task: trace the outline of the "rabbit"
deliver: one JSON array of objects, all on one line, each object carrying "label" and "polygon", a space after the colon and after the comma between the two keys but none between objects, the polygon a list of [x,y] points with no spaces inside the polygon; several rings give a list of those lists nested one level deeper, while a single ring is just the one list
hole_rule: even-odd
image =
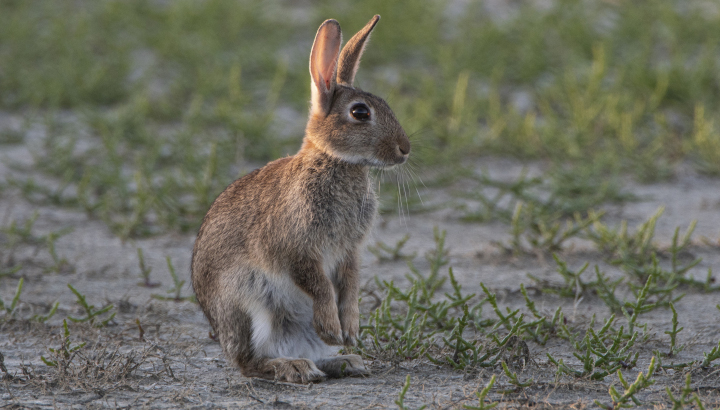
[{"label": "rabbit", "polygon": [[352,86],[364,47],[380,16],[376,15],[341,49],[341,29],[337,20],[327,20],[318,29],[310,56],[311,92],[310,112],[302,145],[297,154],[276,160],[236,180],[218,196],[205,216],[194,246],[192,260],[192,283],[198,302],[218,338],[226,357],[247,377],[258,377],[296,383],[307,383],[327,378],[368,374],[360,355],[337,355],[338,346],[354,346],[359,330],[359,250],[374,222],[377,201],[369,173],[370,168],[386,168],[405,163],[410,153],[410,141],[386,101]]}]

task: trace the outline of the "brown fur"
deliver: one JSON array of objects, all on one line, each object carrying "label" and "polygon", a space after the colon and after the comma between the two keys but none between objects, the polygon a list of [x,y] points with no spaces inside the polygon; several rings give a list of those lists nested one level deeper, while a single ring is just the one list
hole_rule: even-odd
[{"label": "brown fur", "polygon": [[[339,63],[340,26],[335,20],[328,20],[319,29],[311,55],[312,107],[302,147],[295,156],[279,159],[235,181],[214,202],[203,221],[193,251],[192,280],[198,301],[219,339],[226,356],[246,375],[304,383],[317,380],[327,374],[334,377],[366,373],[361,359],[353,355],[331,358],[315,357],[316,363],[306,357],[282,357],[289,355],[317,355],[329,345],[353,345],[358,335],[359,249],[373,223],[377,203],[368,174],[370,166],[391,166],[405,162],[410,150],[408,138],[383,99],[350,86],[366,40],[380,16],[376,16],[351,42],[353,49]],[[370,121],[355,120],[348,111],[357,103],[365,103],[371,110]],[[336,84],[337,66],[353,68],[350,74],[344,69],[345,85]]]}]

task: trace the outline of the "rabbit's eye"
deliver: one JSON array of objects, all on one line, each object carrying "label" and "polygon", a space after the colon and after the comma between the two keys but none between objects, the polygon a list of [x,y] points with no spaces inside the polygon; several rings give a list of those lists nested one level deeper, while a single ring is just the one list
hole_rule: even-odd
[{"label": "rabbit's eye", "polygon": [[370,119],[370,110],[367,105],[363,104],[355,104],[350,110],[351,115],[357,120],[362,121],[366,121]]}]

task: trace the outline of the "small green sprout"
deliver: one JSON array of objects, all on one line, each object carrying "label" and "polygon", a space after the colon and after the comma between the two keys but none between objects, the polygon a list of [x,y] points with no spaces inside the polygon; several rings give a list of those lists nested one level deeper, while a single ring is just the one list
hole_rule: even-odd
[{"label": "small green sprout", "polygon": [[[666,391],[670,399],[673,404],[672,410],[682,410],[686,408],[694,402],[699,401],[699,397],[695,393],[691,398],[690,396],[693,391],[690,386],[691,386],[691,373],[686,373],[685,385],[680,390],[680,397],[676,398],[672,393],[670,387],[666,387]],[[701,408],[700,406],[697,407]]]},{"label": "small green sprout", "polygon": [[517,373],[510,371],[505,361],[501,362],[503,370],[505,374],[508,378],[510,383],[518,388],[524,388],[532,385],[533,381],[534,380],[530,379],[524,383],[519,381]]},{"label": "small green sprout", "polygon": [[52,265],[46,268],[47,272],[59,273],[65,268],[70,265],[67,259],[59,256],[56,250],[56,243],[59,238],[71,232],[73,228],[67,228],[59,231],[49,233],[45,237],[46,244],[49,253],[53,261]]},{"label": "small green sprout", "polygon": [[20,278],[16,290],[15,294],[12,300],[8,306],[0,297],[0,310],[4,310],[5,316],[10,318],[14,316],[15,310],[17,306],[20,299],[20,295],[22,291],[24,282],[24,278]]},{"label": "small green sprout", "polygon": [[478,406],[463,405],[463,409],[474,410],[489,410],[494,408],[500,403],[496,402],[491,402],[485,405],[485,399],[490,390],[493,386],[496,380],[496,376],[493,375],[486,386],[479,392],[474,393],[478,399]]},{"label": "small green sprout", "polygon": [[152,267],[148,267],[145,263],[144,256],[142,248],[137,248],[137,250],[139,265],[142,282],[138,283],[138,285],[150,288],[160,286],[160,283],[155,282],[151,282],[150,275],[152,271]]},{"label": "small green sprout", "polygon": [[63,336],[61,345],[58,349],[51,348],[47,349],[54,355],[55,360],[49,359],[41,355],[41,359],[47,366],[58,367],[59,363],[63,363],[65,366],[71,362],[76,352],[81,349],[86,345],[86,342],[75,344],[71,343],[69,329],[65,318],[63,321]]},{"label": "small green sprout", "polygon": [[704,357],[704,359],[700,365],[702,368],[706,368],[710,366],[713,361],[720,359],[720,341],[719,341],[717,346],[716,346],[708,353],[703,353]]},{"label": "small green sprout", "polygon": [[170,289],[167,290],[167,293],[174,293],[174,296],[170,297],[165,296],[156,294],[153,294],[152,297],[159,300],[169,300],[177,302],[187,301],[196,302],[195,295],[186,296],[182,296],[182,289],[185,283],[185,280],[180,280],[178,276],[172,263],[170,256],[167,256],[166,259],[168,269],[173,280],[174,286]]},{"label": "small green sprout", "polygon": [[[406,378],[405,382],[398,396],[398,398],[395,402],[400,410],[410,410],[409,406],[408,408],[404,403],[405,396],[411,384],[410,381],[412,377],[408,374]],[[420,410],[424,409],[427,405],[423,405],[416,410]]]},{"label": "small green sprout", "polygon": [[672,357],[684,349],[684,345],[676,346],[676,340],[677,334],[685,328],[682,327],[678,329],[678,325],[677,312],[673,303],[670,303],[670,307],[672,311],[672,329],[669,331],[665,331],[664,333],[669,335],[671,340],[669,353],[668,351],[667,356]]},{"label": "small green sprout", "polygon": [[67,318],[76,323],[84,322],[88,322],[96,327],[106,327],[110,321],[114,319],[116,312],[113,312],[103,320],[100,319],[100,316],[109,312],[114,308],[114,304],[109,304],[97,310],[94,305],[88,304],[86,297],[77,290],[70,284],[67,284],[68,288],[76,295],[77,301],[81,306],[85,312],[86,316],[77,318],[70,316]]},{"label": "small green sprout", "polygon": [[624,407],[628,407],[629,401],[631,401],[637,406],[643,405],[634,395],[646,388],[654,384],[656,382],[652,378],[656,369],[656,357],[653,356],[647,371],[647,376],[640,372],[635,381],[631,384],[628,383],[623,376],[622,372],[618,369],[617,373],[618,377],[624,389],[621,395],[613,385],[608,389],[613,403],[610,405],[603,404],[597,400],[594,401],[595,404],[603,409],[614,410]]},{"label": "small green sprout", "polygon": [[375,246],[368,246],[368,250],[374,255],[375,255],[380,263],[391,261],[404,260],[411,260],[415,258],[416,254],[417,253],[407,254],[402,253],[402,249],[410,238],[410,234],[406,234],[404,237],[397,241],[396,245],[393,247],[389,246],[383,242],[377,241]]}]

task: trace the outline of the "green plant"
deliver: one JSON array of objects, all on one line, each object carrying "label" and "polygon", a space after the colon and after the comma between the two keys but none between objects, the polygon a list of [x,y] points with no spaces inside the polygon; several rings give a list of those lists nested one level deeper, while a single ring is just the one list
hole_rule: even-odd
[{"label": "green plant", "polygon": [[655,382],[652,378],[656,369],[656,358],[653,357],[649,365],[646,376],[641,371],[638,375],[635,381],[631,384],[626,381],[619,369],[617,372],[618,377],[624,389],[622,394],[618,392],[614,385],[609,388],[609,393],[613,403],[609,405],[603,404],[599,401],[595,400],[594,403],[598,406],[604,409],[617,409],[623,407],[629,407],[629,401],[633,402],[635,406],[643,405],[634,395],[646,388],[654,384]]},{"label": "green plant", "polygon": [[556,252],[563,249],[563,244],[568,240],[577,236],[589,226],[599,221],[602,214],[589,211],[587,217],[583,218],[579,212],[574,214],[573,219],[566,219],[562,225],[563,217],[558,213],[553,214],[534,203],[525,203],[519,200],[516,204],[510,223],[510,229],[512,236],[510,246],[506,248],[517,254],[523,253]]},{"label": "green plant", "polygon": [[494,374],[484,388],[479,392],[474,393],[478,399],[478,406],[463,405],[463,408],[470,410],[488,410],[496,407],[499,403],[495,402],[491,402],[485,405],[485,399],[487,395],[494,385],[496,378]]},{"label": "green plant", "polygon": [[180,280],[178,276],[172,263],[171,259],[168,255],[166,258],[168,269],[173,280],[174,286],[170,289],[167,290],[167,293],[174,293],[174,296],[170,297],[165,296],[156,294],[153,294],[152,297],[159,300],[169,300],[177,302],[187,301],[196,302],[195,295],[186,296],[182,296],[182,289],[185,283],[185,280]]},{"label": "green plant", "polygon": [[12,221],[9,226],[0,228],[0,230],[8,240],[7,247],[12,248],[19,243],[31,243],[36,241],[36,240],[32,232],[34,225],[39,215],[36,210],[31,216],[23,221],[22,226],[15,220]]},{"label": "green plant", "polygon": [[687,372],[684,386],[680,390],[680,397],[676,398],[672,393],[670,387],[666,387],[666,391],[673,405],[672,410],[681,410],[686,408],[694,402],[700,409],[705,409],[696,393],[690,397],[691,393],[693,393],[693,389],[691,389],[691,374]]},{"label": "green plant", "polygon": [[443,354],[439,360],[428,354],[427,358],[434,363],[439,364],[448,364],[456,370],[462,370],[475,367],[488,367],[494,365],[498,358],[488,361],[493,352],[489,351],[482,355],[483,346],[476,340],[467,340],[462,336],[469,324],[469,320],[470,316],[467,305],[463,305],[463,315],[456,321],[455,325],[448,335],[442,337],[443,345],[449,349],[449,354]]},{"label": "green plant", "polygon": [[60,257],[57,253],[55,247],[56,242],[60,237],[69,233],[72,231],[72,227],[58,231],[49,233],[45,237],[46,241],[46,245],[49,253],[53,261],[52,265],[45,269],[49,272],[60,273],[62,269],[68,267],[69,263],[66,258]]},{"label": "green plant", "polygon": [[75,294],[78,303],[84,309],[85,317],[76,318],[71,316],[67,316],[70,320],[77,323],[82,322],[88,322],[96,327],[106,327],[110,321],[113,320],[117,312],[113,312],[106,316],[104,320],[99,317],[109,312],[114,308],[114,304],[108,304],[100,309],[96,309],[95,306],[87,303],[86,297],[77,290],[70,284],[67,284],[68,288]]},{"label": "green plant", "polygon": [[[398,395],[398,399],[395,402],[400,410],[409,410],[409,408],[404,404],[405,396],[411,384],[410,382],[411,378],[409,374],[408,374],[401,390]],[[416,410],[422,410],[427,406],[423,405]]]},{"label": "green plant", "polygon": [[426,276],[420,273],[418,269],[412,264],[412,261],[408,260],[408,266],[413,276],[406,275],[411,282],[417,282],[421,291],[420,302],[426,303],[430,301],[437,290],[441,288],[447,278],[440,276],[440,269],[449,263],[448,255],[449,251],[445,246],[446,230],[440,231],[436,225],[433,229],[433,235],[436,248],[425,253],[425,258],[429,264],[430,270],[429,274]]},{"label": "green plant", "polygon": [[[426,303],[421,303],[428,298],[421,297],[415,306],[418,311],[427,313],[427,323],[429,327],[436,329],[446,330],[453,327],[455,323],[452,313],[462,309],[465,304],[475,297],[475,294],[464,295],[462,291],[462,287],[454,276],[451,266],[448,270],[448,277],[454,292],[450,293],[444,293],[445,298],[438,301],[430,301]],[[481,314],[483,301],[481,301],[470,308],[471,317],[475,326],[482,326]],[[427,289],[427,286],[420,280],[418,281],[418,289]],[[447,278],[442,278],[443,281]]]},{"label": "green plant", "polygon": [[716,346],[708,353],[703,353],[704,357],[703,362],[699,365],[703,368],[706,368],[710,366],[713,361],[720,359],[720,341],[719,341],[717,346]]},{"label": "green plant", "polygon": [[591,227],[586,228],[587,237],[595,243],[599,250],[607,255],[612,263],[617,264],[629,263],[633,265],[643,265],[650,261],[652,253],[657,251],[652,242],[654,235],[657,221],[664,211],[664,207],[661,207],[646,221],[639,226],[633,234],[629,234],[626,221],[622,222],[619,229],[612,229],[598,221],[594,222]]},{"label": "green plant", "polygon": [[[419,285],[415,282],[405,294],[391,282],[385,284],[388,290],[387,296],[376,310],[369,316],[367,325],[361,325],[362,332],[358,344],[363,354],[375,356],[382,356],[385,360],[394,361],[410,360],[422,356],[429,347],[428,339],[435,333],[426,329],[427,313],[421,315],[418,311],[418,301]],[[391,305],[395,299],[406,303],[406,314],[393,315],[391,311]]]},{"label": "green plant", "polygon": [[55,302],[50,308],[46,314],[42,315],[43,314],[38,314],[34,315],[29,319],[41,323],[43,323],[47,321],[55,315],[59,306],[59,302]]},{"label": "green plant", "polygon": [[506,314],[502,312],[497,302],[497,295],[493,293],[481,282],[480,285],[486,296],[486,298],[499,320],[491,327],[491,332],[503,326],[510,332],[503,343],[499,342],[495,334],[491,334],[491,336],[498,344],[498,346],[504,346],[507,338],[515,334],[519,331],[524,332],[528,331],[534,327],[544,323],[546,318],[544,316],[533,322],[528,323],[524,321],[524,314],[520,314],[520,309],[512,310],[510,308],[506,308]]},{"label": "green plant", "polygon": [[585,263],[576,273],[568,268],[566,262],[562,260],[555,252],[552,256],[558,266],[557,271],[562,277],[566,286],[554,286],[532,275],[527,276],[538,284],[543,292],[556,293],[564,297],[573,297],[577,298],[589,291],[588,290],[593,288],[594,283],[586,283],[581,280],[581,276],[589,266],[589,262]]},{"label": "green plant", "polygon": [[679,261],[679,255],[691,245],[691,237],[696,225],[696,220],[691,223],[682,238],[679,238],[679,227],[675,230],[672,242],[668,250],[671,265],[669,270],[662,268],[658,262],[658,255],[662,255],[667,252],[657,247],[653,242],[656,223],[665,209],[661,208],[638,228],[632,235],[628,233],[626,222],[622,222],[619,229],[612,229],[599,222],[595,223],[592,228],[587,230],[587,236],[609,257],[609,262],[621,266],[629,278],[637,282],[645,282],[652,274],[657,276],[659,286],[651,292],[665,295],[659,302],[665,306],[672,297],[672,290],[679,285],[683,285],[700,289],[706,292],[712,292],[720,289],[720,286],[712,286],[712,272],[710,268],[705,281],[700,281],[687,276],[687,273],[701,262],[700,257],[681,265]]},{"label": "green plant", "polygon": [[150,288],[159,286],[160,283],[150,281],[150,275],[152,271],[152,267],[146,266],[144,258],[143,251],[141,248],[137,248],[138,259],[139,263],[140,274],[142,281],[138,285]]},{"label": "green plant", "polygon": [[638,353],[632,354],[631,350],[639,333],[626,334],[623,327],[613,333],[612,326],[615,318],[614,314],[607,320],[602,328],[596,332],[591,326],[587,330],[583,340],[571,342],[576,352],[572,353],[583,365],[582,370],[576,370],[564,364],[563,360],[556,360],[550,353],[546,354],[550,362],[558,368],[557,375],[567,374],[576,377],[589,377],[593,380],[602,380],[610,374],[622,368],[633,368],[638,360]]},{"label": "green plant", "polygon": [[[0,311],[3,311],[5,320],[14,318],[24,283],[24,278],[20,278],[16,290],[15,294],[11,302],[7,305],[0,297]],[[59,306],[59,302],[55,302],[46,314],[36,314],[29,318],[30,320],[44,323],[55,315]]]},{"label": "green plant", "polygon": [[636,296],[635,302],[626,302],[622,308],[623,315],[628,319],[628,333],[633,333],[639,315],[653,310],[659,305],[656,303],[646,303],[648,297],[655,278],[654,276],[649,276],[645,284],[642,288],[635,292]]},{"label": "green plant", "polygon": [[375,246],[368,246],[368,250],[374,255],[376,256],[379,262],[395,261],[400,259],[407,260],[412,260],[416,255],[416,253],[408,254],[403,254],[402,249],[410,238],[410,234],[407,234],[399,240],[393,248],[380,241],[377,241]]},{"label": "green plant", "polygon": [[6,318],[12,318],[15,312],[15,310],[19,301],[23,286],[24,278],[20,278],[16,290],[15,294],[11,302],[7,305],[0,297],[0,310],[3,310]]},{"label": "green plant", "polygon": [[568,268],[567,263],[554,253],[553,258],[558,266],[557,270],[564,282],[564,286],[555,284],[528,274],[528,277],[535,282],[542,292],[558,294],[563,297],[573,297],[576,301],[585,296],[591,294],[595,294],[604,301],[608,308],[614,313],[622,313],[623,303],[616,296],[616,291],[619,285],[625,282],[625,278],[619,278],[611,281],[605,274],[601,272],[598,265],[595,266],[595,281],[586,281],[582,280],[581,276],[587,269],[589,263],[584,264],[579,270],[573,271]]},{"label": "green plant", "polygon": [[50,359],[41,356],[41,359],[47,366],[67,368],[75,356],[76,352],[83,348],[87,344],[85,342],[74,344],[70,341],[70,332],[65,318],[63,321],[63,336],[61,340],[61,345],[58,349],[48,348],[52,355]]},{"label": "green plant", "polygon": [[673,303],[670,303],[670,307],[672,311],[672,329],[669,331],[665,331],[664,333],[670,335],[670,346],[669,351],[667,354],[668,357],[672,357],[684,349],[684,345],[676,346],[676,340],[677,334],[681,332],[684,328],[678,328],[677,312],[675,308]]},{"label": "green plant", "polygon": [[[527,178],[527,169],[523,169],[517,179],[511,182],[505,182],[493,179],[489,176],[487,172],[483,172],[478,175],[470,173],[469,178],[479,184],[479,188],[471,191],[462,191],[456,194],[463,198],[479,202],[479,209],[472,211],[466,211],[461,219],[471,222],[488,222],[497,219],[508,222],[512,219],[513,211],[500,205],[508,200],[514,203],[518,201],[535,202],[538,200],[532,194],[532,189],[540,187],[544,181],[540,178]],[[488,189],[497,191],[491,196],[485,193]]]},{"label": "green plant", "polygon": [[533,384],[533,380],[531,379],[523,383],[518,378],[517,373],[510,371],[505,361],[501,362],[503,370],[505,374],[508,378],[509,382],[517,388],[519,389],[527,387]]},{"label": "green plant", "polygon": [[556,335],[561,328],[564,328],[567,334],[567,326],[564,324],[565,320],[561,307],[558,307],[553,314],[552,318],[548,318],[537,310],[534,301],[531,300],[523,283],[519,287],[524,298],[528,309],[536,319],[542,319],[541,323],[538,323],[534,328],[529,327],[525,330],[532,338],[537,343],[544,346],[548,340],[552,335]]},{"label": "green plant", "polygon": [[[71,266],[66,259],[59,256],[56,250],[56,244],[58,239],[73,231],[70,227],[50,232],[44,235],[38,235],[34,233],[34,226],[39,215],[36,210],[32,216],[26,219],[21,224],[14,220],[7,226],[0,229],[0,234],[6,241],[5,248],[9,250],[8,255],[12,256],[17,247],[24,244],[33,246],[38,250],[44,247],[46,248],[52,260],[52,264],[43,268],[47,272],[59,273]],[[18,264],[5,271],[0,270],[0,277],[12,275],[21,269],[22,265]]]}]

